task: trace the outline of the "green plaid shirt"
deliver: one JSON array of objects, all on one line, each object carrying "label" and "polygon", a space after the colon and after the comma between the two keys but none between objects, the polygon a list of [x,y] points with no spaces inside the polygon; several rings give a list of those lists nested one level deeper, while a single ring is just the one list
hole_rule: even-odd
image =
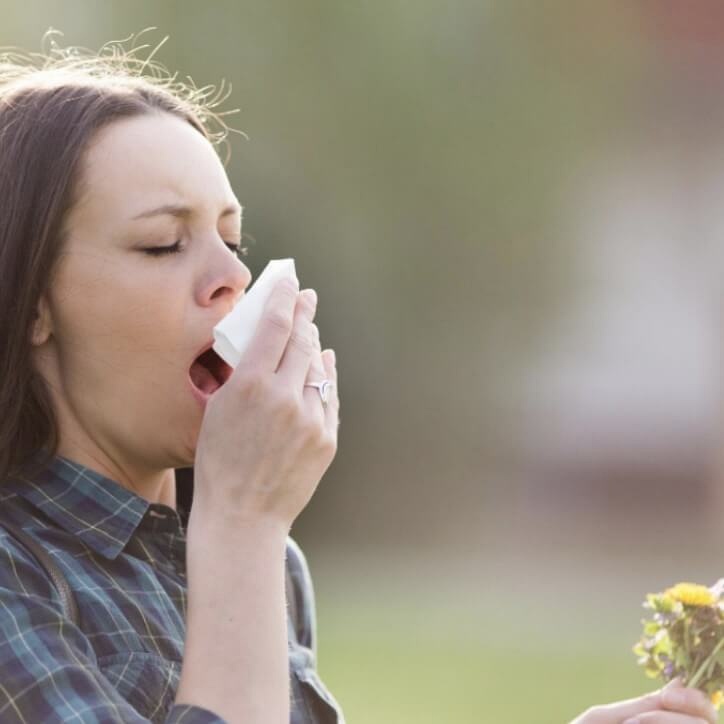
[{"label": "green plaid shirt", "polygon": [[[206,724],[223,724],[223,718],[199,706],[174,704],[183,658],[187,594],[185,552],[187,511],[148,501],[93,470],[58,455],[50,467],[34,479],[8,479],[0,484],[0,722],[34,724],[42,722]],[[287,563],[294,583],[298,617],[288,621],[292,705],[291,724],[344,724],[341,710],[316,673],[314,597],[306,561],[295,541],[287,538]],[[19,526],[41,543],[67,578],[76,597],[80,616],[79,627],[65,618],[56,587],[32,554],[1,527],[4,520]]]}]

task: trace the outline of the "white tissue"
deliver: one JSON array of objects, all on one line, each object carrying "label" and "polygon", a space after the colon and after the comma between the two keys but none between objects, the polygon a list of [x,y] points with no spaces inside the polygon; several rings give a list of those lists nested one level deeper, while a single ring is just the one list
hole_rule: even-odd
[{"label": "white tissue", "polygon": [[214,342],[213,349],[223,360],[233,368],[237,366],[253,336],[261,318],[264,307],[271,292],[278,281],[286,277],[296,279],[295,263],[293,258],[270,261],[254,283],[228,315],[221,320],[213,329]]}]

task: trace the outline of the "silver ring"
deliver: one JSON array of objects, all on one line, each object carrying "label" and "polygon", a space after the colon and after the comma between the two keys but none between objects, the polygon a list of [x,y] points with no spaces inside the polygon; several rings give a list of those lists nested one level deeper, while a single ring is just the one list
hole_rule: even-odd
[{"label": "silver ring", "polygon": [[329,391],[334,383],[327,379],[320,382],[309,383],[305,383],[304,387],[313,387],[317,389],[319,393],[323,406],[326,407],[327,406],[329,397],[328,396]]}]

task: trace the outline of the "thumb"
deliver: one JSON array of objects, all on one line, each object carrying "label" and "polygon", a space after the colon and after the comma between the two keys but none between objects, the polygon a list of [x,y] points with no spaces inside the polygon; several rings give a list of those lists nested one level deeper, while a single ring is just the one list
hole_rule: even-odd
[{"label": "thumb", "polygon": [[595,722],[602,724],[618,724],[628,719],[647,712],[656,711],[663,709],[661,695],[663,691],[682,686],[680,679],[674,679],[663,688],[635,698],[624,700],[596,708],[599,715]]}]

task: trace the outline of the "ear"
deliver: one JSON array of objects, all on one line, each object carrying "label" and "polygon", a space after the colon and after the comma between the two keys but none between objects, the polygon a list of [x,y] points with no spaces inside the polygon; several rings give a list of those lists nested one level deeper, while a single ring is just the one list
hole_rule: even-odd
[{"label": "ear", "polygon": [[52,333],[52,327],[50,310],[44,295],[40,300],[37,307],[35,319],[32,326],[31,337],[31,344],[34,346],[39,346],[45,343]]}]

